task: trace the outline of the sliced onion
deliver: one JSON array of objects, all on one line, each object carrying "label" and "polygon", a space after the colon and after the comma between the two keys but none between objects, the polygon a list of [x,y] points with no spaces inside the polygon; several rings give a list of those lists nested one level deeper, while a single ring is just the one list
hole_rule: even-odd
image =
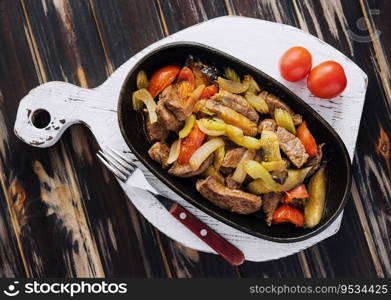
[{"label": "sliced onion", "polygon": [[204,133],[209,136],[220,136],[225,134],[225,130],[211,130],[207,128],[201,123],[197,122],[198,128]]},{"label": "sliced onion", "polygon": [[260,149],[261,147],[261,143],[259,139],[252,137],[248,136],[244,136],[243,131],[243,130],[235,126],[227,124],[226,126],[226,130],[225,131],[228,138],[235,143],[239,145],[248,149]]},{"label": "sliced onion", "polygon": [[220,136],[225,134],[225,123],[222,123],[208,119],[201,119],[196,121],[199,129],[206,134],[210,136]]},{"label": "sliced onion", "polygon": [[150,93],[144,88],[138,90],[133,93],[133,101],[143,101],[146,106],[149,115],[149,119],[151,123],[155,123],[157,120],[156,107],[156,103]]},{"label": "sliced onion", "polygon": [[189,163],[193,170],[197,170],[206,159],[217,149],[222,146],[224,146],[224,142],[223,139],[219,138],[213,138],[205,143],[193,153],[189,161]]},{"label": "sliced onion", "polygon": [[218,77],[218,80],[219,88],[225,90],[229,92],[238,94],[246,92],[249,87],[249,82],[242,82],[244,83],[237,82],[222,78],[223,77]]},{"label": "sliced onion", "polygon": [[181,139],[179,139],[175,141],[171,146],[168,159],[167,158],[167,163],[170,164],[174,163],[177,159],[179,157],[181,145]]},{"label": "sliced onion", "polygon": [[254,179],[261,179],[266,187],[273,191],[279,191],[280,187],[280,185],[274,180],[272,176],[259,162],[252,160],[247,160],[244,164],[244,169],[248,175]]},{"label": "sliced onion", "polygon": [[251,160],[254,158],[255,154],[255,150],[247,150],[242,157],[237,166],[231,178],[238,183],[243,183],[246,178],[247,174],[244,167],[244,163],[249,160]]},{"label": "sliced onion", "polygon": [[213,165],[218,172],[223,162],[225,155],[225,147],[219,147],[215,152],[214,156],[214,160]]}]

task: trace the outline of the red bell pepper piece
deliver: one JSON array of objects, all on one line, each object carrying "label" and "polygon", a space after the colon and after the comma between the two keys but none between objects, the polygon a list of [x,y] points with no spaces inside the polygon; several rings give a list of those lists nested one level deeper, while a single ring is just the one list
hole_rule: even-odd
[{"label": "red bell pepper piece", "polygon": [[191,69],[185,66],[180,71],[178,75],[177,82],[186,81],[188,81],[190,85],[191,91],[195,89],[195,77]]},{"label": "red bell pepper piece", "polygon": [[283,204],[275,211],[272,218],[272,222],[275,224],[286,223],[291,223],[295,225],[297,227],[303,227],[304,223],[304,213],[299,209],[294,207],[287,204]]},{"label": "red bell pepper piece", "polygon": [[211,86],[207,86],[203,91],[200,97],[200,99],[207,99],[211,97],[218,92],[218,87],[215,85],[209,85]]},{"label": "red bell pepper piece", "polygon": [[161,91],[162,91],[168,86],[172,83],[173,83],[178,74],[180,70],[181,69],[177,66],[172,65],[168,65],[156,71],[152,76],[149,83],[148,88],[149,93],[151,94],[154,99]]},{"label": "red bell pepper piece", "polygon": [[300,140],[304,146],[306,151],[309,155],[310,156],[316,156],[318,152],[318,147],[316,143],[315,139],[309,130],[304,120],[297,129],[297,136]]},{"label": "red bell pepper piece", "polygon": [[177,160],[179,164],[183,165],[188,163],[192,155],[202,144],[205,138],[206,134],[201,131],[198,127],[196,123],[190,133],[190,134],[181,141],[180,153]]},{"label": "red bell pepper piece", "polygon": [[289,191],[285,192],[285,196],[283,202],[286,203],[291,203],[293,199],[297,199],[308,198],[309,196],[309,194],[304,184],[302,184],[294,188]]}]

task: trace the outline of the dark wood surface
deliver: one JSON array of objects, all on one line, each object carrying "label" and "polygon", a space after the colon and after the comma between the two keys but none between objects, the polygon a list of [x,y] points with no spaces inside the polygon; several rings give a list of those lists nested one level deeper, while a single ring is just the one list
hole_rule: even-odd
[{"label": "dark wood surface", "polygon": [[[0,6],[0,180],[2,191],[0,195],[0,277],[101,277],[105,276],[132,277],[391,277],[391,166],[390,155],[391,109],[390,66],[388,62],[391,58],[391,2],[386,0],[224,0],[148,0],[1,0]],[[309,249],[283,259],[261,263],[247,262],[239,267],[232,267],[216,256],[197,252],[171,240],[154,228],[141,216],[127,199],[114,179],[96,160],[97,144],[87,129],[81,126],[72,126],[57,145],[48,149],[32,148],[19,141],[13,133],[13,125],[19,101],[32,88],[44,82],[54,80],[66,81],[85,87],[94,87],[100,84],[119,66],[138,51],[165,36],[208,19],[228,14],[247,16],[288,24],[305,30],[334,46],[352,59],[368,74],[369,80],[367,95],[354,160],[354,182],[339,233]]]}]

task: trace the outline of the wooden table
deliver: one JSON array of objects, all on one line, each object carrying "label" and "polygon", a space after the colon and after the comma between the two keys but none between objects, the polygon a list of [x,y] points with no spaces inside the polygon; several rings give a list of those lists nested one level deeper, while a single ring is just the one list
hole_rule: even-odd
[{"label": "wooden table", "polygon": [[[391,1],[383,0],[198,0],[1,0],[0,5],[0,177],[2,192],[0,196],[0,276],[5,277],[112,277],[387,277],[391,277],[391,163],[390,159],[391,105],[390,68],[388,61],[391,56]],[[292,25],[309,32],[337,48],[352,59],[368,74],[369,84],[353,166],[354,174],[353,186],[339,233],[317,245],[296,255],[265,263],[246,263],[239,267],[232,267],[215,255],[199,253],[170,240],[146,222],[127,199],[115,180],[98,162],[95,156],[97,145],[88,130],[81,125],[73,126],[56,146],[48,149],[33,148],[21,142],[12,132],[19,100],[32,88],[44,82],[54,80],[66,81],[85,87],[94,87],[101,83],[119,66],[138,51],[167,35],[208,19],[228,14],[253,17]]]}]

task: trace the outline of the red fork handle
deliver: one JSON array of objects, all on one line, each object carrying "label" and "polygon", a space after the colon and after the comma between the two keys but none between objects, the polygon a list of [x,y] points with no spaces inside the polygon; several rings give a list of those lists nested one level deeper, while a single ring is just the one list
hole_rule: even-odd
[{"label": "red fork handle", "polygon": [[172,215],[180,222],[184,225],[203,241],[207,244],[213,249],[221,256],[227,261],[233,265],[241,265],[244,261],[244,255],[241,250],[240,250],[226,240],[205,224],[183,207],[178,204],[174,204],[169,210]]}]

